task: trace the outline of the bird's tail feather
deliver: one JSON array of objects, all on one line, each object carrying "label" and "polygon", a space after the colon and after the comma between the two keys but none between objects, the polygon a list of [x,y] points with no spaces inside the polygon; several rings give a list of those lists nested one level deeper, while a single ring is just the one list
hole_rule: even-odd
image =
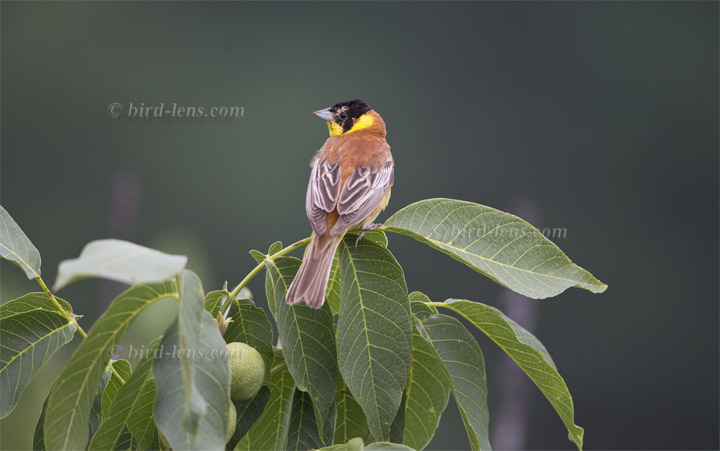
[{"label": "bird's tail feather", "polygon": [[342,236],[333,236],[326,238],[322,236],[314,235],[297,273],[286,294],[286,303],[291,305],[299,303],[304,300],[309,307],[317,309],[321,308],[325,301],[325,294],[334,256],[338,244]]}]

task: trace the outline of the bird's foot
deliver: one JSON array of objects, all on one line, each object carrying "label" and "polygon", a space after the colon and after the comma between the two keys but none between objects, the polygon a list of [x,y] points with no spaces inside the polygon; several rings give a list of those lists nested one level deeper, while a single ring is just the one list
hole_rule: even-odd
[{"label": "bird's foot", "polygon": [[361,232],[357,239],[355,244],[355,248],[356,248],[366,232],[369,231],[373,231],[377,229],[382,226],[382,224],[372,223],[361,229]]}]

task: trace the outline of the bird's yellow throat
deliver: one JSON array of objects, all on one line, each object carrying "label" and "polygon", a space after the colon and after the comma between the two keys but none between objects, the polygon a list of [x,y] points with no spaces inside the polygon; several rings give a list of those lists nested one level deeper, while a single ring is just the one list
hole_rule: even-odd
[{"label": "bird's yellow throat", "polygon": [[371,114],[366,113],[356,119],[354,124],[352,128],[346,132],[343,131],[343,127],[336,123],[331,121],[327,121],[330,136],[339,136],[370,127],[374,124],[374,119]]}]

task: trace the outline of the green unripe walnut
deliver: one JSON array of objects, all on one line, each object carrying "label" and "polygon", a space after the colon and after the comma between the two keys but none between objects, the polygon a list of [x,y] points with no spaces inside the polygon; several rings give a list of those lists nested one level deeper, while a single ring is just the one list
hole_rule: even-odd
[{"label": "green unripe walnut", "polygon": [[233,403],[229,403],[228,418],[228,426],[226,431],[225,440],[226,444],[230,440],[233,435],[235,431],[237,420],[237,412],[235,407]]},{"label": "green unripe walnut", "polygon": [[231,398],[236,401],[241,401],[249,399],[255,395],[263,385],[265,376],[265,365],[261,355],[256,349],[244,343],[234,342],[227,345],[229,355],[231,375]]}]

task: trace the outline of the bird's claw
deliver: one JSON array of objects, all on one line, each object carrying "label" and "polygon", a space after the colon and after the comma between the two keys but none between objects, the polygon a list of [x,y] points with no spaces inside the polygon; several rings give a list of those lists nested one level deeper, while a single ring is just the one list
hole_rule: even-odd
[{"label": "bird's claw", "polygon": [[382,224],[373,223],[366,226],[361,229],[361,232],[356,240],[355,246],[356,250],[359,243],[363,237],[366,231],[373,231],[380,227],[381,227]]}]

